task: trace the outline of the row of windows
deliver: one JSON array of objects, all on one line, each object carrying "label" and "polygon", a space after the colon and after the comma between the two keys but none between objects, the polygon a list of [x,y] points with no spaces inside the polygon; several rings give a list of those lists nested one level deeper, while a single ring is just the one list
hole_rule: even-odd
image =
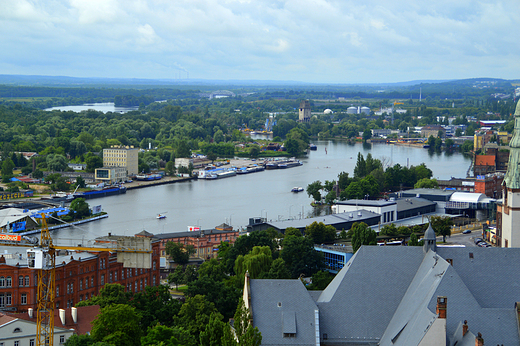
[{"label": "row of windows", "polygon": [[[0,276],[0,287],[12,287],[12,278],[11,276],[3,277],[5,276]],[[23,286],[29,287],[30,285],[30,280],[29,276],[19,276],[18,279],[18,286],[21,287],[25,287]]]},{"label": "row of windows", "polygon": [[[4,307],[13,305],[12,298],[12,293],[0,293],[0,307]],[[27,293],[22,293],[21,295],[20,293],[20,304],[23,305],[27,305],[28,303]]]}]

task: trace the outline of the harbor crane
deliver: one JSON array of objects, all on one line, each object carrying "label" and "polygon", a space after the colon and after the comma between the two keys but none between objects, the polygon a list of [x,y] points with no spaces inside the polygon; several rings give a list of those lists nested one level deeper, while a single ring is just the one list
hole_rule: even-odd
[{"label": "harbor crane", "polygon": [[23,236],[13,233],[0,233],[0,246],[31,247],[26,250],[28,267],[37,270],[37,319],[36,346],[53,346],[54,336],[55,280],[55,266],[56,254],[58,250],[99,252],[104,251],[117,252],[117,261],[123,263],[123,267],[144,268],[151,269],[151,256],[152,252],[150,239],[146,238],[126,237],[121,237],[103,246],[86,247],[82,246],[62,246],[53,244],[47,224],[45,214],[41,213],[42,219],[40,240],[34,237]]}]

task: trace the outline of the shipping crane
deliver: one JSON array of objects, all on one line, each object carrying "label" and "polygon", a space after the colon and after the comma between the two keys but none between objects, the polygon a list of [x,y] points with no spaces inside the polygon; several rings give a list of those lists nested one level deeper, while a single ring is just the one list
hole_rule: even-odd
[{"label": "shipping crane", "polygon": [[26,250],[28,267],[37,270],[37,327],[36,346],[53,346],[54,338],[55,280],[55,263],[57,250],[84,251],[98,252],[102,251],[117,252],[117,262],[123,263],[124,267],[142,268],[151,269],[151,243],[149,238],[122,237],[109,243],[104,247],[64,246],[54,245],[47,224],[45,214],[41,213],[42,219],[40,241],[36,238],[10,233],[0,233],[0,245],[5,246],[32,247]]}]

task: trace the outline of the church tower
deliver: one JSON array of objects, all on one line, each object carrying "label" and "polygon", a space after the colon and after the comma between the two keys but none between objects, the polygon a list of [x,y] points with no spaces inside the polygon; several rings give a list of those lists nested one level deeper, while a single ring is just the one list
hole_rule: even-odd
[{"label": "church tower", "polygon": [[436,252],[436,237],[435,232],[432,227],[430,222],[428,226],[428,227],[424,234],[423,241],[423,247],[424,253],[426,253],[430,250]]},{"label": "church tower", "polygon": [[510,149],[509,159],[507,171],[503,183],[503,198],[502,205],[498,207],[497,214],[497,245],[503,247],[520,247],[520,156],[520,100],[516,107],[515,114],[514,132],[509,145]]}]

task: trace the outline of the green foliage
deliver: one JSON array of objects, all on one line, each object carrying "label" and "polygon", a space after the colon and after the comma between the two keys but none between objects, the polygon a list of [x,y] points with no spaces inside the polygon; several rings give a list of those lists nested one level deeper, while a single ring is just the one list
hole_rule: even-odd
[{"label": "green foliage", "polygon": [[409,243],[408,241],[408,246],[423,246],[421,245],[423,244],[419,243],[417,235],[415,233],[411,233],[410,236]]},{"label": "green foliage", "polygon": [[438,188],[438,183],[436,179],[432,179],[424,178],[417,181],[417,182],[414,186],[414,188],[429,188],[433,189]]},{"label": "green foliage", "polygon": [[267,272],[269,271],[272,261],[272,257],[271,250],[269,246],[255,246],[250,253],[243,256],[241,255],[238,256],[235,262],[235,266],[234,271],[238,277],[242,277],[247,270],[251,278],[254,279],[259,278]]},{"label": "green foliage", "polygon": [[262,337],[260,332],[257,327],[253,327],[251,321],[252,320],[250,312],[246,307],[242,299],[240,299],[234,318],[234,327],[237,340],[232,335],[230,328],[224,328],[224,335],[222,339],[222,346],[261,346]]},{"label": "green foliage", "polygon": [[139,323],[141,318],[135,308],[125,304],[115,304],[113,305],[108,305],[101,309],[101,311],[97,318],[92,323],[91,337],[96,341],[101,341],[113,344],[116,346],[139,346],[142,333]]},{"label": "green foliage", "polygon": [[180,310],[182,303],[176,299],[173,299],[169,291],[167,286],[163,285],[157,286],[147,286],[144,291],[136,292],[128,303],[141,313],[141,319],[140,324],[144,329],[160,323],[162,325],[171,325],[173,318]]},{"label": "green foliage", "polygon": [[177,265],[177,266],[173,272],[170,272],[167,279],[169,284],[174,283],[176,284],[176,289],[178,289],[178,285],[180,284],[184,284],[186,283],[184,279],[184,270],[182,265]]},{"label": "green foliage", "polygon": [[469,140],[465,140],[461,147],[461,151],[464,153],[467,153],[473,150],[474,149],[474,145],[473,141]]},{"label": "green foliage", "polygon": [[224,329],[227,328],[229,329],[231,327],[229,325],[222,321],[222,316],[217,313],[215,313],[210,316],[209,324],[205,328],[200,334],[200,345],[214,346],[218,346],[222,345],[222,338],[224,338]]},{"label": "green foliage", "polygon": [[381,228],[380,233],[381,235],[390,236],[396,236],[399,234],[398,231],[397,226],[396,228],[395,224],[392,223],[390,224],[385,225]]},{"label": "green foliage", "polygon": [[166,254],[171,257],[174,262],[180,265],[184,265],[188,263],[191,255],[195,253],[195,250],[192,245],[185,245],[181,243],[171,241],[167,241],[165,248]]},{"label": "green foliage", "polygon": [[2,167],[1,171],[2,177],[3,179],[4,177],[8,179],[12,177],[13,175],[13,170],[15,167],[14,163],[10,158],[6,158],[6,159],[2,161]]},{"label": "green foliage", "polygon": [[92,154],[87,156],[85,161],[87,166],[86,167],[86,171],[90,173],[94,173],[95,169],[103,167],[103,161],[102,157]]},{"label": "green foliage", "polygon": [[272,279],[290,279],[291,275],[286,265],[284,260],[281,258],[276,258],[271,264],[271,268],[270,268],[268,273],[267,274],[267,278]]},{"label": "green foliage", "polygon": [[174,317],[174,321],[175,325],[183,328],[189,332],[193,336],[198,340],[201,332],[205,330],[213,314],[219,314],[213,303],[208,301],[203,295],[195,295],[195,296],[187,298],[185,303],[182,306],[178,315]]},{"label": "green foliage", "polygon": [[437,235],[439,235],[443,236],[443,241],[445,244],[446,240],[446,236],[447,237],[451,236],[451,227],[453,224],[453,220],[449,217],[432,216],[430,219],[430,222]]},{"label": "green foliage", "polygon": [[330,225],[326,225],[322,222],[318,222],[314,221],[311,225],[306,226],[305,233],[306,236],[312,239],[313,243],[318,244],[332,242],[336,239],[336,230],[334,226]]},{"label": "green foliage", "polygon": [[91,297],[91,299],[82,301],[77,303],[76,306],[83,306],[98,305],[102,308],[110,305],[123,304],[127,304],[131,296],[131,292],[125,292],[125,288],[119,284],[113,284],[107,283],[104,287],[100,289],[99,295]]},{"label": "green foliage", "polygon": [[194,346],[198,345],[194,336],[191,335],[188,331],[181,327],[170,327],[158,324],[148,328],[146,335],[141,338],[141,346],[154,346],[158,345],[165,346]]},{"label": "green foliage", "polygon": [[84,198],[76,198],[71,202],[70,206],[70,210],[75,211],[75,215],[77,218],[81,218],[86,217],[91,215],[91,211],[88,204]]},{"label": "green foliage", "polygon": [[273,251],[276,245],[269,233],[265,231],[255,231],[248,235],[241,236],[237,238],[233,246],[227,251],[225,261],[225,267],[227,272],[234,275],[234,267],[236,259],[240,255],[245,255],[251,251],[255,246],[267,246]]},{"label": "green foliage", "polygon": [[284,260],[292,278],[297,278],[302,274],[306,276],[311,276],[316,272],[324,268],[323,257],[322,253],[314,250],[314,244],[312,239],[306,237],[286,236],[282,243],[283,245],[281,253],[281,258]]},{"label": "green foliage", "polygon": [[321,201],[321,192],[320,192],[323,188],[323,187],[320,181],[314,181],[314,182],[308,185],[306,190],[309,197],[311,197],[315,200],[313,201]]},{"label": "green foliage", "polygon": [[312,283],[307,288],[310,290],[324,290],[333,279],[335,277],[332,275],[327,271],[317,271],[312,277]]},{"label": "green foliage", "polygon": [[349,232],[354,253],[363,245],[376,245],[377,241],[377,236],[376,232],[368,227],[368,225],[362,222],[361,223],[355,222]]},{"label": "green foliage", "polygon": [[303,236],[301,231],[300,230],[293,227],[287,227],[284,234],[285,237],[292,236],[302,237]]}]

